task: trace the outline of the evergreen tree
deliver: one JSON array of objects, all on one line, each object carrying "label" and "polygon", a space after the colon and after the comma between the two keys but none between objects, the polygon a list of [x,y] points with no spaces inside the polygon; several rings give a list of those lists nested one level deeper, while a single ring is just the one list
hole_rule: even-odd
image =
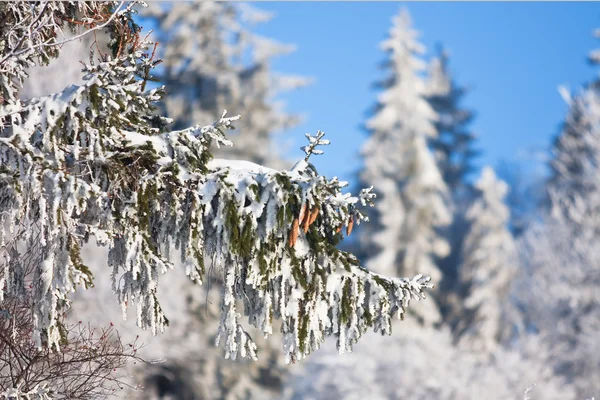
[{"label": "evergreen tree", "polygon": [[[598,343],[596,338],[599,325],[600,298],[597,288],[600,283],[600,255],[598,251],[598,233],[600,229],[600,89],[598,77],[573,94],[561,88],[561,93],[569,107],[560,134],[555,138],[550,166],[552,174],[547,184],[549,206],[535,224],[526,230],[519,242],[521,256],[524,267],[524,280],[514,290],[522,309],[527,329],[539,331],[550,351],[542,355],[542,359],[575,386],[578,398],[588,398],[598,395],[598,386],[593,375],[600,366]],[[590,53],[590,61],[595,65],[598,61],[598,50]]]},{"label": "evergreen tree", "polygon": [[503,202],[508,190],[506,183],[497,179],[491,167],[485,167],[476,185],[479,194],[467,212],[466,217],[470,227],[463,245],[463,261],[460,271],[460,280],[466,291],[462,321],[458,330],[472,346],[481,351],[492,351],[511,334],[511,324],[507,317],[509,288],[516,274],[516,250],[512,235],[508,229],[509,209]]},{"label": "evergreen tree", "polygon": [[[32,290],[32,339],[38,347],[60,351],[63,338],[61,318],[70,306],[72,293],[92,285],[95,272],[82,262],[81,247],[92,240],[108,249],[108,263],[114,292],[126,317],[129,307],[135,304],[137,325],[157,335],[170,324],[157,297],[160,277],[176,266],[171,262],[171,243],[181,252],[182,269],[193,283],[203,282],[205,260],[210,260],[223,281],[217,342],[224,345],[226,358],[257,358],[257,346],[243,326],[236,301],[241,301],[248,323],[269,337],[275,321],[280,321],[286,362],[302,359],[320,346],[326,336],[336,335],[339,352],[349,351],[369,327],[384,334],[391,334],[391,319],[404,314],[411,299],[420,299],[429,286],[429,277],[387,278],[362,268],[355,257],[336,248],[347,225],[346,233],[366,218],[357,206],[369,204],[373,195],[366,189],[357,198],[341,191],[346,184],[320,176],[309,162],[312,155],[323,153],[317,148],[328,143],[321,133],[307,136],[306,157],[289,170],[279,171],[246,161],[212,159],[210,147],[232,145],[224,135],[240,117],[227,118],[224,113],[216,124],[169,131],[168,121],[155,110],[163,90],[146,86],[157,63],[132,16],[132,8],[120,2],[102,3],[18,2],[0,4],[4,24],[0,26],[0,238],[2,262],[0,270],[0,302],[6,296],[19,296],[29,284]],[[68,86],[62,92],[22,102],[16,94],[34,60],[59,56],[58,33],[63,22],[72,21],[76,9],[85,10],[87,16],[106,16],[102,25],[83,17],[81,24],[92,29],[108,28],[112,55],[85,67],[84,84]],[[24,281],[24,255],[34,255],[33,280]]]},{"label": "evergreen tree", "polygon": [[[575,210],[580,210],[583,204],[577,204],[583,201],[589,203],[588,197],[596,192],[596,184],[593,175],[598,164],[597,153],[600,141],[600,91],[591,85],[572,96],[563,91],[563,96],[569,105],[569,109],[561,132],[554,142],[553,157],[550,162],[552,175],[548,183],[548,190],[552,208],[559,214],[571,214],[570,218],[579,220],[582,224],[587,222],[580,216],[573,214]],[[594,208],[596,204],[588,204]]]},{"label": "evergreen tree", "polygon": [[523,267],[523,278],[515,288],[514,293],[523,312],[527,330],[538,332],[548,350],[544,352],[532,352],[531,355],[552,368],[556,374],[564,378],[577,389],[575,398],[592,398],[600,393],[600,387],[594,376],[600,367],[600,344],[596,338],[600,321],[600,294],[598,290],[600,283],[600,253],[598,249],[597,224],[595,229],[590,225],[581,225],[571,220],[569,216],[555,213],[531,225],[524,233],[518,243]]},{"label": "evergreen tree", "polygon": [[437,57],[430,63],[428,86],[428,99],[438,116],[435,126],[438,135],[432,142],[439,168],[446,184],[453,195],[457,196],[464,192],[467,185],[466,176],[474,170],[473,160],[479,153],[474,147],[475,135],[469,130],[468,126],[472,121],[475,115],[472,111],[462,108],[460,104],[467,92],[466,88],[457,85],[452,76],[448,67],[449,59],[449,54],[444,48],[439,46]]},{"label": "evergreen tree", "polygon": [[[600,96],[600,78],[596,78],[585,85],[582,90],[573,94],[563,87],[558,88],[569,108],[560,133],[555,138],[552,149],[552,158],[550,162],[551,175],[548,181],[548,189],[549,205],[557,214],[568,214],[571,204],[576,201],[576,196],[585,196],[590,190],[586,184],[585,170],[590,164],[594,164],[596,142],[600,141],[598,123],[600,112],[598,108],[598,96]],[[588,56],[588,61],[593,65],[598,65],[600,58],[600,51],[594,49]],[[600,30],[596,30],[593,35],[600,38]]]},{"label": "evergreen tree", "polygon": [[[438,283],[442,277],[434,258],[446,256],[448,252],[448,243],[439,235],[437,228],[450,224],[451,216],[447,206],[447,190],[427,142],[436,136],[436,130],[433,123],[437,116],[425,98],[426,88],[422,73],[425,65],[420,55],[424,50],[411,26],[410,18],[406,10],[402,10],[394,19],[388,38],[380,46],[389,53],[389,60],[386,65],[390,73],[381,84],[384,90],[381,94],[374,115],[366,124],[371,134],[363,148],[364,170],[361,176],[361,182],[373,182],[380,200],[371,218],[375,221],[377,233],[362,235],[362,247],[372,249],[367,265],[370,269],[389,274],[409,274],[419,269],[431,276]],[[422,318],[428,322],[439,322],[440,316],[435,303],[431,301],[418,308]]]},{"label": "evergreen tree", "polygon": [[451,321],[457,318],[461,311],[458,272],[462,261],[460,251],[468,226],[465,216],[469,203],[473,195],[473,189],[466,179],[467,175],[473,171],[473,159],[479,154],[474,148],[475,135],[468,128],[475,115],[472,111],[462,108],[461,103],[468,89],[458,85],[453,78],[449,66],[449,54],[442,46],[438,46],[437,55],[430,64],[427,85],[427,99],[438,115],[435,125],[437,135],[431,142],[439,169],[450,193],[449,207],[453,215],[452,223],[441,231],[451,247],[449,254],[437,263],[443,272],[443,279],[440,283],[440,301],[445,320]]}]

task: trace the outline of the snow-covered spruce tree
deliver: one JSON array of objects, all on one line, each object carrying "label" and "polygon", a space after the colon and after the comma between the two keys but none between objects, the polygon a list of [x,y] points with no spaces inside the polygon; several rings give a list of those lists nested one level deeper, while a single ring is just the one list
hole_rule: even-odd
[{"label": "snow-covered spruce tree", "polygon": [[[230,145],[224,134],[238,118],[222,118],[212,125],[167,132],[165,119],[154,111],[163,89],[146,89],[152,68],[158,63],[146,50],[130,8],[123,8],[123,3],[2,3],[0,10],[4,16],[0,32],[0,60],[2,104],[0,111],[0,210],[3,259],[0,295],[18,295],[24,286],[22,258],[10,255],[36,250],[40,256],[33,273],[33,338],[37,346],[61,351],[60,317],[69,307],[71,292],[93,283],[93,272],[81,263],[81,246],[93,237],[98,244],[107,246],[114,290],[126,316],[128,307],[135,304],[137,325],[156,334],[169,325],[156,296],[161,275],[172,269],[169,250],[172,243],[180,250],[186,273],[193,282],[202,283],[205,259],[209,259],[222,276],[221,317],[217,340],[225,345],[225,357],[257,357],[256,346],[242,325],[236,299],[241,301],[249,323],[267,336],[272,333],[274,320],[280,320],[285,358],[290,362],[303,358],[318,348],[326,336],[335,335],[339,352],[349,351],[369,327],[389,335],[393,315],[403,315],[411,299],[419,299],[430,285],[428,277],[386,278],[361,267],[355,257],[334,247],[343,237],[343,226],[348,231],[365,219],[356,203],[369,204],[372,194],[365,189],[358,198],[342,193],[343,183],[320,176],[308,161],[311,155],[322,153],[316,147],[327,143],[320,134],[309,137],[305,158],[289,171],[277,171],[249,162],[211,159],[210,146]],[[35,58],[57,56],[58,23],[74,17],[72,10],[86,6],[91,14],[105,12],[108,6],[114,13],[105,23],[111,33],[111,58],[85,68],[84,83],[53,95],[22,101],[15,96],[27,68]]]},{"label": "snow-covered spruce tree", "polygon": [[[380,46],[390,54],[386,65],[390,73],[381,84],[384,90],[380,95],[374,116],[366,123],[371,134],[362,150],[364,169],[360,177],[362,183],[373,182],[380,200],[371,216],[377,227],[361,236],[362,248],[375,249],[367,253],[369,269],[388,274],[411,274],[420,269],[437,281],[441,280],[441,273],[434,258],[448,255],[448,243],[439,235],[437,228],[451,223],[451,215],[447,206],[447,190],[433,156],[428,146],[428,141],[436,136],[436,130],[433,123],[437,115],[425,99],[426,91],[425,81],[421,75],[425,65],[419,56],[424,51],[422,45],[416,41],[417,33],[412,28],[407,10],[403,10],[394,19],[388,38]],[[433,301],[428,301],[415,309],[426,322],[439,322],[440,316],[437,307]]]},{"label": "snow-covered spruce tree", "polygon": [[449,54],[440,44],[437,49],[437,55],[431,62],[429,66],[427,85],[427,99],[439,117],[434,123],[438,135],[431,142],[439,169],[450,193],[449,207],[453,216],[451,224],[441,230],[450,247],[450,253],[438,263],[443,273],[443,279],[439,286],[441,307],[445,320],[453,321],[459,315],[462,301],[458,289],[459,285],[458,272],[461,262],[460,250],[468,227],[465,214],[473,194],[473,187],[466,179],[467,175],[473,171],[473,160],[479,154],[474,148],[475,135],[468,128],[474,116],[473,112],[460,106],[464,96],[468,91],[465,87],[459,86],[452,76],[449,66]]},{"label": "snow-covered spruce tree", "polygon": [[431,142],[435,152],[436,160],[445,183],[452,194],[457,195],[464,191],[467,184],[465,177],[474,170],[473,159],[480,153],[473,147],[476,137],[468,128],[474,117],[474,113],[470,110],[462,108],[460,103],[467,92],[466,88],[458,85],[453,78],[449,69],[449,54],[441,45],[437,50],[437,55],[430,64],[427,92],[429,101],[438,116],[434,124],[437,132],[437,137]]},{"label": "snow-covered spruce tree", "polygon": [[575,385],[579,397],[586,398],[599,395],[600,389],[592,375],[600,366],[598,344],[595,338],[600,322],[600,299],[597,288],[600,283],[600,255],[598,251],[598,233],[600,229],[600,92],[591,84],[573,96],[565,96],[570,106],[563,132],[557,141],[555,158],[551,161],[555,174],[548,184],[551,204],[550,212],[539,222],[526,231],[519,243],[525,271],[524,287],[535,282],[526,292],[520,287],[515,290],[525,312],[529,326],[538,330],[551,350],[546,359],[548,363]]},{"label": "snow-covered spruce tree", "polygon": [[[591,223],[587,218],[594,217],[593,212],[582,215],[573,214],[585,208],[595,207],[590,198],[597,192],[597,185],[594,174],[598,164],[598,149],[600,145],[600,90],[589,86],[572,95],[563,92],[563,96],[568,103],[569,108],[562,131],[554,142],[553,157],[550,163],[552,175],[548,183],[548,190],[550,198],[550,204],[555,213],[567,215],[571,220],[576,220],[580,223]],[[588,204],[577,204],[583,202]]]},{"label": "snow-covered spruce tree", "polygon": [[[514,291],[523,309],[527,328],[537,330],[550,351],[543,354],[543,359],[576,387],[578,398],[589,398],[600,394],[600,387],[592,376],[600,366],[598,342],[595,338],[600,325],[599,313],[600,299],[597,288],[600,283],[600,255],[598,247],[600,188],[600,94],[597,79],[575,93],[561,92],[569,107],[562,130],[555,140],[550,165],[552,174],[547,186],[550,206],[539,221],[528,228],[518,242],[525,277]],[[592,52],[590,60],[597,63],[597,52]]]},{"label": "snow-covered spruce tree", "polygon": [[[594,155],[594,151],[589,149],[589,145],[594,142],[590,138],[591,132],[597,128],[599,112],[596,101],[600,87],[600,78],[596,77],[581,90],[573,95],[564,87],[559,88],[560,93],[569,106],[568,113],[563,123],[561,131],[554,140],[552,150],[553,157],[550,163],[551,175],[548,181],[549,203],[556,211],[556,207],[561,207],[558,215],[568,212],[569,204],[559,205],[559,197],[564,201],[573,201],[569,196],[560,196],[559,193],[581,194],[585,189],[580,181],[583,174],[584,167]],[[588,61],[593,65],[600,65],[600,50],[593,50],[588,55]],[[600,37],[600,28],[594,31],[594,37]],[[552,200],[553,196],[558,197]]]},{"label": "snow-covered spruce tree", "polygon": [[[567,115],[563,123],[561,131],[554,140],[552,151],[553,156],[550,163],[551,175],[548,181],[548,205],[554,209],[558,214],[569,214],[570,204],[576,201],[574,196],[586,194],[589,190],[584,182],[584,170],[589,163],[594,163],[594,151],[593,147],[598,139],[598,123],[600,116],[600,109],[598,105],[598,99],[600,88],[600,78],[596,77],[580,90],[572,95],[565,87],[558,89],[569,107]],[[598,65],[600,51],[594,50],[588,55],[588,59],[592,65]],[[594,34],[599,38],[600,30],[595,30]]]},{"label": "snow-covered spruce tree", "polygon": [[597,229],[575,223],[568,216],[555,214],[544,217],[543,221],[531,225],[521,237],[518,242],[523,267],[523,277],[513,291],[523,310],[528,329],[537,331],[548,351],[530,353],[546,364],[576,388],[578,398],[588,399],[600,395],[600,387],[595,377],[600,367],[600,345],[597,339],[597,333],[600,326],[600,295],[597,289],[600,284],[600,253],[598,249]]},{"label": "snow-covered spruce tree", "polygon": [[485,167],[475,186],[479,193],[465,216],[470,226],[462,247],[463,261],[460,271],[460,280],[465,289],[465,297],[461,321],[457,333],[476,350],[487,352],[495,350],[498,345],[510,336],[513,327],[507,316],[510,286],[517,272],[516,265],[516,250],[513,237],[508,229],[509,209],[503,202],[508,190],[507,184],[497,178],[491,167]]},{"label": "snow-covered spruce tree", "polygon": [[295,46],[285,45],[252,33],[251,27],[255,24],[269,21],[274,15],[256,9],[246,4],[235,4],[207,1],[172,4],[168,6],[156,4],[147,15],[157,23],[157,36],[163,44],[160,56],[164,58],[163,67],[156,76],[167,88],[167,95],[162,99],[166,115],[174,120],[175,128],[180,129],[196,123],[208,124],[224,109],[234,109],[246,117],[236,124],[240,134],[234,135],[237,146],[217,150],[218,155],[233,158],[244,159],[274,168],[283,167],[283,161],[274,144],[274,135],[296,124],[299,120],[298,116],[285,113],[277,99],[278,93],[306,85],[308,80],[301,77],[275,74],[271,69],[272,57],[292,52]]}]

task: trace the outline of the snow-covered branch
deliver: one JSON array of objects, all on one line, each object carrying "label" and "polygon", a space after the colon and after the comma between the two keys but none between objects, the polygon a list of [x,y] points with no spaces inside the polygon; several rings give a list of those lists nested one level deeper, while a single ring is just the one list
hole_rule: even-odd
[{"label": "snow-covered branch", "polygon": [[331,141],[324,139],[322,139],[325,133],[321,131],[317,131],[319,132],[314,136],[308,133],[305,135],[309,142],[309,144],[300,148],[306,153],[305,161],[309,161],[308,160],[312,154],[319,155],[323,154],[322,150],[317,149],[318,146],[329,145]]},{"label": "snow-covered branch", "polygon": [[[145,91],[145,76],[155,63],[136,40],[124,55],[86,68],[85,82],[49,96],[22,102],[10,102],[0,107],[0,120],[9,122],[0,133],[0,225],[2,293],[18,296],[23,287],[23,262],[19,255],[22,249],[36,254],[32,284],[33,302],[33,337],[37,345],[59,349],[61,337],[58,320],[69,307],[71,292],[93,284],[93,272],[81,261],[80,248],[92,238],[108,247],[113,289],[127,316],[127,307],[135,303],[137,325],[156,334],[169,324],[156,296],[160,276],[173,268],[169,251],[172,244],[180,250],[189,279],[201,284],[206,260],[223,274],[221,321],[218,337],[225,345],[227,357],[256,357],[256,346],[242,325],[236,303],[241,302],[249,322],[266,336],[272,333],[274,321],[280,319],[287,362],[299,360],[318,348],[328,334],[337,336],[339,352],[349,350],[368,328],[390,334],[392,316],[403,315],[411,299],[424,298],[424,291],[432,286],[427,277],[389,278],[365,270],[354,256],[335,248],[346,232],[366,218],[356,206],[359,199],[341,191],[347,183],[324,178],[312,168],[276,171],[245,161],[212,160],[211,146],[232,145],[224,134],[238,117],[221,119],[211,126],[198,126],[176,131],[167,131],[168,120],[156,114],[155,105],[163,88]],[[313,155],[317,144],[326,144],[321,133],[311,140]],[[368,191],[361,193],[360,202],[367,204],[372,196]]]},{"label": "snow-covered branch", "polygon": [[[46,0],[41,2],[40,6],[42,7],[37,16],[32,13],[32,20],[25,30],[20,39],[17,39],[17,45],[0,59],[0,66],[5,63],[11,58],[20,56],[26,53],[33,53],[45,47],[47,48],[57,46],[61,46],[71,41],[78,40],[91,33],[102,29],[111,24],[116,17],[131,11],[136,2],[131,2],[127,7],[123,8],[125,1],[113,2],[117,4],[114,11],[110,13],[106,21],[98,25],[88,22],[92,26],[88,29],[77,35],[57,41],[53,38],[48,40],[41,38],[37,40],[32,39],[39,35],[40,30],[48,25],[52,19],[52,15],[46,12],[51,2]],[[35,9],[36,3],[30,6]]]}]

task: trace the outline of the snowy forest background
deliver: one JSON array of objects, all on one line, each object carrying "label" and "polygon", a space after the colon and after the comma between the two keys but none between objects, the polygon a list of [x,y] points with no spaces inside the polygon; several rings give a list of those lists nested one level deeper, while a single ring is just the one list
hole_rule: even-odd
[{"label": "snowy forest background", "polygon": [[[220,283],[217,275],[199,292],[180,270],[166,276],[159,295],[171,323],[167,333],[154,337],[143,333],[142,357],[157,361],[150,365],[128,365],[131,380],[145,386],[144,392],[130,392],[131,397],[165,399],[279,399],[477,399],[587,399],[600,396],[600,253],[598,243],[600,224],[600,77],[591,75],[586,83],[559,90],[569,109],[565,115],[546,115],[560,125],[551,144],[545,175],[526,175],[508,163],[482,167],[478,157],[487,150],[481,147],[471,125],[478,111],[463,104],[471,83],[467,75],[455,80],[451,53],[442,46],[428,50],[419,42],[418,21],[411,21],[410,6],[389,17],[389,26],[381,26],[381,74],[371,77],[377,88],[370,99],[361,99],[367,114],[342,116],[364,126],[365,142],[352,144],[360,157],[353,176],[339,176],[358,188],[372,185],[379,198],[367,224],[359,226],[346,245],[372,270],[393,276],[431,275],[436,287],[429,298],[413,306],[405,322],[395,325],[392,336],[369,335],[349,354],[338,356],[332,343],[295,365],[285,365],[277,340],[259,340],[260,361],[226,360],[214,341],[219,321],[216,297]],[[148,9],[140,9],[139,24],[152,29],[161,63],[156,84],[165,84],[167,94],[161,106],[176,128],[213,122],[224,109],[243,116],[231,137],[236,146],[220,150],[229,158],[249,160],[272,168],[290,167],[293,161],[286,134],[304,118],[285,110],[286,94],[320,83],[308,77],[274,71],[273,60],[302,49],[256,33],[259,26],[277,17],[251,4],[198,2],[194,3],[151,3]],[[25,98],[50,94],[81,79],[79,60],[87,60],[90,47],[106,45],[100,32],[66,45],[60,59],[31,71],[21,95]],[[107,279],[96,279],[96,288],[76,294],[83,300],[74,302],[74,316],[101,325],[112,322],[126,341],[142,334],[132,321],[122,322]],[[104,250],[90,246],[86,249],[87,261],[97,267],[106,263]],[[600,63],[600,52],[589,48],[589,63]],[[346,165],[355,158],[352,154],[335,162]],[[371,83],[354,81],[347,85],[367,85]]]}]

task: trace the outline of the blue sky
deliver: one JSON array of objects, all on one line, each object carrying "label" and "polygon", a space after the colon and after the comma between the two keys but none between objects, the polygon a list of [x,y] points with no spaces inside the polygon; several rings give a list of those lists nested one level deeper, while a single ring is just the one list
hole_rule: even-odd
[{"label": "blue sky", "polygon": [[451,51],[450,67],[459,83],[473,88],[463,103],[478,113],[472,128],[479,135],[478,146],[482,153],[477,166],[494,165],[500,160],[517,161],[529,167],[535,166],[533,152],[546,151],[567,109],[557,91],[558,85],[564,84],[575,89],[598,72],[585,61],[588,51],[600,46],[600,42],[592,36],[593,30],[600,25],[600,4],[583,2],[540,3],[536,2],[519,3],[507,2],[474,3],[316,2],[262,2],[253,4],[258,8],[277,13],[272,21],[256,28],[257,32],[284,42],[296,44],[298,49],[295,53],[277,59],[274,66],[278,71],[310,76],[315,79],[314,85],[283,96],[290,111],[305,113],[307,117],[302,124],[284,135],[292,140],[290,156],[300,157],[299,146],[304,144],[304,132],[325,131],[332,144],[315,163],[321,173],[350,181],[360,166],[358,152],[366,137],[360,126],[365,120],[366,112],[374,103],[377,93],[370,84],[381,76],[378,66],[385,56],[377,47],[390,27],[392,17],[404,6],[409,9],[415,28],[421,32],[421,40],[428,50],[427,57],[432,55],[436,43],[441,42]]}]

